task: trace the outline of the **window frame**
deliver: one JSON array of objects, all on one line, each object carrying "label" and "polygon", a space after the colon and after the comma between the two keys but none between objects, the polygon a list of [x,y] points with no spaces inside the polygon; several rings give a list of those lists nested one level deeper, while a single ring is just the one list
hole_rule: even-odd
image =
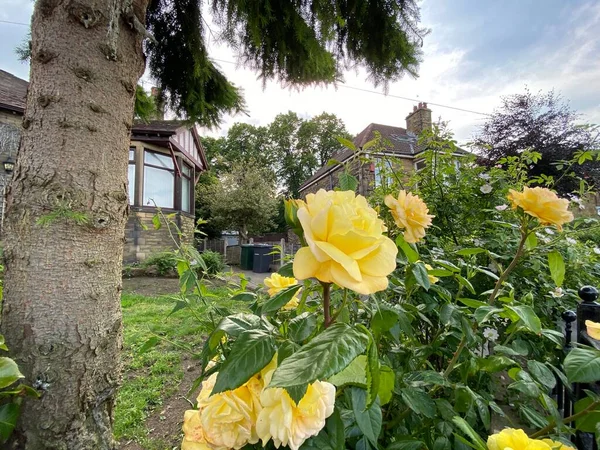
[{"label": "window frame", "polygon": [[[190,214],[194,214],[194,170],[192,166],[182,159],[180,164],[181,172],[180,170],[181,178],[181,184],[180,207],[180,211]],[[189,207],[189,211],[186,211],[183,207],[183,197],[184,193],[183,186],[183,180],[184,178],[189,181],[189,186],[190,188],[188,194]],[[189,169],[189,175],[185,175],[185,169]]]},{"label": "window frame", "polygon": [[[143,183],[141,187],[142,189],[142,200],[145,206],[164,208],[171,210],[177,210],[177,174],[175,168],[175,162],[173,162],[173,168],[168,168],[161,166],[156,165],[146,162],[146,152],[159,155],[168,157],[172,161],[171,155],[170,155],[153,150],[144,147],[143,151],[144,151],[142,162],[144,177]],[[169,172],[173,175],[173,183],[172,188],[173,192],[172,199],[172,205],[171,207],[156,205],[145,205],[145,200],[146,192],[145,185],[147,180],[145,168],[150,167],[155,169],[162,170]]]}]

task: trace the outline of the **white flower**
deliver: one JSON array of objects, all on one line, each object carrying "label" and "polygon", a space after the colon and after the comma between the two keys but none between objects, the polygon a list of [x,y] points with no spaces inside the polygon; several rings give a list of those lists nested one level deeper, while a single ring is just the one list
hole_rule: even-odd
[{"label": "white flower", "polygon": [[578,207],[580,210],[584,210],[585,209],[585,205],[583,203],[579,203]]},{"label": "white flower", "polygon": [[444,250],[438,247],[435,247],[431,248],[431,253],[435,256],[443,256],[444,254]]},{"label": "white flower", "polygon": [[554,290],[549,292],[550,295],[555,298],[559,298],[564,296],[564,293],[562,288],[560,287],[556,287]]},{"label": "white flower", "polygon": [[600,248],[597,247],[593,249],[593,252],[598,255],[600,255]]},{"label": "white flower", "polygon": [[492,191],[492,187],[490,184],[486,184],[480,187],[480,191],[484,194],[488,194]]},{"label": "white flower", "polygon": [[573,245],[577,244],[577,241],[575,239],[568,237],[567,236],[566,241],[567,243],[571,245]]},{"label": "white flower", "polygon": [[546,229],[544,231],[549,235],[554,235],[555,233],[552,229],[548,228],[544,228]]},{"label": "white flower", "polygon": [[499,336],[497,330],[490,328],[485,328],[483,332],[483,336],[489,341],[494,342],[496,342]]},{"label": "white flower", "polygon": [[498,268],[497,263],[496,263],[492,261],[488,266],[488,268],[491,272],[496,273],[498,273]]},{"label": "white flower", "polygon": [[480,239],[475,238],[473,241],[474,245],[477,247],[483,247],[481,246],[485,245],[485,241]]},{"label": "white flower", "polygon": [[490,179],[490,175],[486,173],[481,173],[480,175],[479,173],[479,178],[486,180],[489,180]]},{"label": "white flower", "polygon": [[506,204],[501,204],[503,205],[499,205],[494,208],[499,211],[503,211],[507,209],[508,207],[508,205]]}]

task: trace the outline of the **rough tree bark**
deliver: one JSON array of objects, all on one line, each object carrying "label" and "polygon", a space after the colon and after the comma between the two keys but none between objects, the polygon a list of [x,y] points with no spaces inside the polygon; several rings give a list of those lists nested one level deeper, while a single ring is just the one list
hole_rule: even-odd
[{"label": "rough tree bark", "polygon": [[7,212],[4,236],[6,271],[1,330],[26,379],[42,393],[41,400],[25,400],[11,449],[110,449],[115,447],[112,432],[114,397],[120,379],[119,352],[122,344],[120,299],[122,252],[127,207],[127,151],[133,112],[135,86],[145,67],[139,23],[144,23],[147,0],[37,0],[32,21],[31,76],[23,125],[24,130],[11,186],[7,194]]}]

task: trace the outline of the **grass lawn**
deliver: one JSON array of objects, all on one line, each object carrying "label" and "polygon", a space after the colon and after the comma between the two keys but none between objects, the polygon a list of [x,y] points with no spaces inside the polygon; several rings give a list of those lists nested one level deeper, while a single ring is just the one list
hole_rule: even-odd
[{"label": "grass lawn", "polygon": [[[122,357],[123,361],[123,382],[118,394],[115,415],[114,435],[124,449],[164,450],[173,448],[173,443],[179,441],[180,425],[186,405],[184,396],[188,388],[182,385],[182,380],[196,378],[198,362],[179,345],[188,346],[199,352],[207,331],[207,325],[199,322],[186,308],[169,315],[175,304],[173,300],[166,297],[150,297],[125,293],[122,297],[124,336]],[[210,291],[217,296],[209,300],[232,311],[245,311],[246,304],[229,300],[226,289],[215,288]],[[156,335],[162,336],[161,342],[147,352],[141,353],[140,349],[148,339]]]}]

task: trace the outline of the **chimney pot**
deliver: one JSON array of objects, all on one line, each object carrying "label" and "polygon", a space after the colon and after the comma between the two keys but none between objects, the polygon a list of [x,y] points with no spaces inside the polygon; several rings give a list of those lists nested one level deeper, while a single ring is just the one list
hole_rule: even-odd
[{"label": "chimney pot", "polygon": [[416,112],[418,108],[417,107],[415,104],[413,107],[413,112]]},{"label": "chimney pot", "polygon": [[427,108],[427,103],[425,102],[423,102],[423,108]]}]

